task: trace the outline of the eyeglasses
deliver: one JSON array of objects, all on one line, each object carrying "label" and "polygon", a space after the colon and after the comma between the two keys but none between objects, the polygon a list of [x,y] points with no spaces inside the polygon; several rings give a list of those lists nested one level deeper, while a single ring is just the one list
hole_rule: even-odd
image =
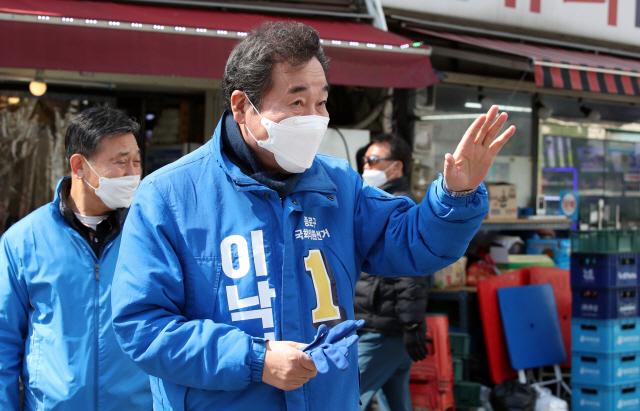
[{"label": "eyeglasses", "polygon": [[376,155],[372,155],[368,156],[364,156],[362,159],[364,165],[368,164],[370,165],[374,165],[381,161],[397,161],[393,158],[382,158]]}]

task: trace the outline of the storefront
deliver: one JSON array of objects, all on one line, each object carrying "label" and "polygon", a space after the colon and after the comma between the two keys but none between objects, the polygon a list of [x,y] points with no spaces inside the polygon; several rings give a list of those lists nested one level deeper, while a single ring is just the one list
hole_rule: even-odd
[{"label": "storefront", "polygon": [[[65,126],[73,115],[83,108],[98,104],[119,107],[139,121],[144,135],[145,173],[150,172],[203,144],[210,137],[221,114],[220,85],[227,57],[236,43],[265,20],[294,20],[308,24],[317,29],[330,60],[329,83],[338,89],[336,95],[345,95],[345,87],[363,90],[377,96],[385,89],[426,87],[439,81],[430,64],[430,47],[415,47],[407,38],[374,28],[369,22],[361,22],[363,14],[301,12],[277,15],[272,8],[267,14],[261,7],[224,10],[217,8],[183,8],[133,4],[66,0],[52,1],[5,0],[0,3],[0,34],[7,40],[0,61],[1,101],[6,124],[15,124],[1,146],[9,160],[3,174],[2,222],[16,220],[50,199],[55,183],[65,172],[63,153]],[[26,88],[34,80],[45,83],[48,91],[36,99]],[[347,150],[352,158],[356,151],[353,146]],[[353,141],[363,141],[363,135]],[[311,18],[315,14],[324,18]]]},{"label": "storefront", "polygon": [[[518,208],[532,208],[534,214],[554,216],[560,214],[560,190],[575,189],[583,201],[578,220],[584,224],[594,223],[591,215],[598,199],[604,198],[608,223],[625,227],[639,227],[640,211],[632,197],[638,195],[636,163],[640,151],[636,151],[634,144],[640,141],[640,57],[637,40],[640,28],[632,13],[622,13],[623,5],[568,2],[557,4],[494,1],[484,5],[468,3],[455,8],[440,3],[427,5],[397,0],[387,0],[383,2],[390,30],[432,47],[432,64],[442,78],[440,84],[409,96],[410,127],[413,131],[416,166],[423,178],[414,181],[414,188],[421,191],[441,168],[440,160],[445,153],[455,149],[455,137],[478,115],[494,103],[509,113],[510,123],[516,125],[517,133],[501,152],[486,182],[503,181],[518,185]],[[601,168],[582,171],[580,155],[588,151],[603,158]],[[576,185],[566,168],[575,168]],[[598,146],[595,151],[577,147]],[[584,140],[569,141],[580,136]],[[572,184],[562,183],[568,178]]]}]

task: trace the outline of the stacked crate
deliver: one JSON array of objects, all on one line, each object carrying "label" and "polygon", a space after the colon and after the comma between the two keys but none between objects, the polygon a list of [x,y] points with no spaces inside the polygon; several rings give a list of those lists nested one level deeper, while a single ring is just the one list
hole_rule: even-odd
[{"label": "stacked crate", "polygon": [[470,349],[470,336],[468,333],[456,332],[449,332],[451,350],[454,372],[454,383],[453,392],[455,403],[457,409],[464,409],[480,407],[480,395],[482,384],[475,382],[467,381],[464,370],[468,368],[468,364]]},{"label": "stacked crate", "polygon": [[638,256],[634,232],[606,230],[602,231],[581,231],[572,233],[571,277],[572,295],[572,411],[608,410],[640,410],[640,320],[638,316]]},{"label": "stacked crate", "polygon": [[453,393],[454,374],[448,330],[449,323],[447,315],[426,315],[427,328],[426,339],[428,351],[427,359],[413,363],[410,375],[410,388],[413,406],[415,410],[443,411],[455,409]]}]

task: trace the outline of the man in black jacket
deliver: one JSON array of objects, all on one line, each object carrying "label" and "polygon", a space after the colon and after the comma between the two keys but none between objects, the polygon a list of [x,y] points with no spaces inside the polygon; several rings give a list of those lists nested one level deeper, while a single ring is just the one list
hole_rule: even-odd
[{"label": "man in black jacket", "polygon": [[[359,362],[361,377],[361,411],[366,410],[377,390],[382,389],[387,401],[378,401],[380,411],[412,411],[409,387],[409,375],[412,361],[419,361],[427,357],[427,350],[425,340],[426,329],[425,316],[427,301],[428,277],[410,277],[386,278],[362,273],[356,286],[354,306],[356,319],[365,319],[358,344]],[[411,162],[411,151],[406,142],[398,137],[386,134],[374,137],[363,158],[364,166],[363,179],[369,184],[377,187],[395,196],[405,196],[415,201],[409,187],[407,175]]]}]

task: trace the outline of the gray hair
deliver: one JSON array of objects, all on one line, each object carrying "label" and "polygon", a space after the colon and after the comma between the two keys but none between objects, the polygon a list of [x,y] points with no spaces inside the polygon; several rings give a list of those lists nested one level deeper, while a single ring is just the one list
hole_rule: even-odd
[{"label": "gray hair", "polygon": [[273,87],[273,82],[271,74],[274,65],[280,63],[287,63],[293,68],[306,64],[314,57],[320,62],[326,74],[328,67],[328,59],[324,54],[317,31],[311,27],[301,23],[291,22],[265,22],[249,33],[246,38],[236,45],[232,51],[226,65],[222,83],[222,97],[224,110],[231,111],[231,94],[236,90],[243,91],[255,106],[260,109],[263,98]]}]

